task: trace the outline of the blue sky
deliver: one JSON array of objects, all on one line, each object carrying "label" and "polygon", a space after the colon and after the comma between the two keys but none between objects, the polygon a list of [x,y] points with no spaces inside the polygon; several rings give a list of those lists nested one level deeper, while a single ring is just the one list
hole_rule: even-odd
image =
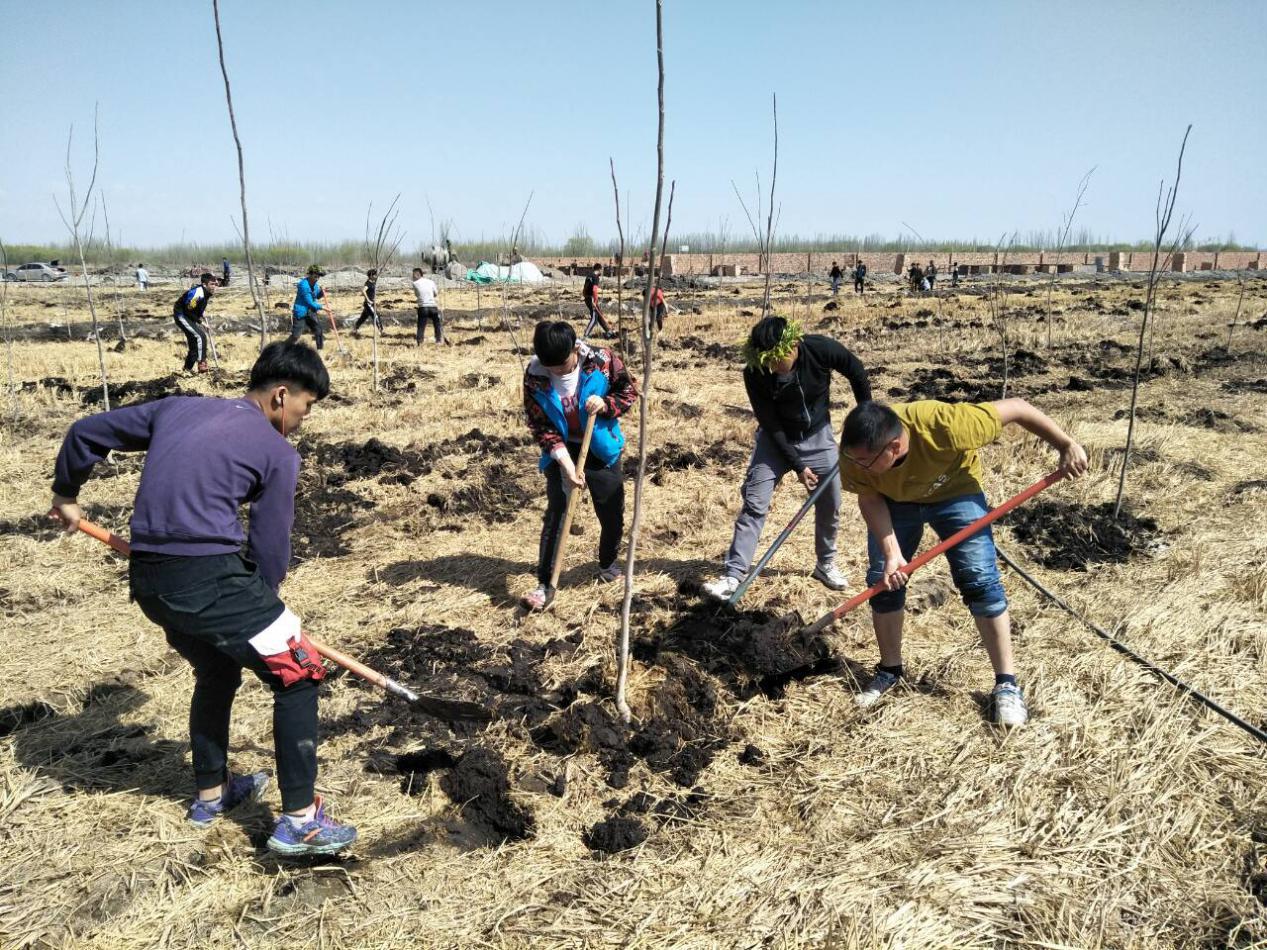
[{"label": "blue sky", "polygon": [[[1267,89],[1267,10],[1261,2],[1143,0],[877,3],[666,0],[667,174],[677,180],[674,232],[715,230],[724,218],[735,236],[748,227],[729,184],[735,178],[750,197],[754,170],[769,178],[771,91],[779,93],[781,233],[900,233],[905,221],[925,236],[995,239],[1004,231],[1054,228],[1086,169],[1098,165],[1077,225],[1118,240],[1149,236],[1158,180],[1171,175],[1184,126],[1194,123],[1178,204],[1198,225],[1198,241],[1226,237],[1267,247],[1267,125],[1260,100]],[[387,0],[368,5],[319,0],[222,0],[221,15],[246,165],[253,238],[359,239],[369,201],[382,205],[400,191],[407,248],[431,238],[430,206],[459,239],[504,237],[533,192],[528,221],[543,237],[563,241],[580,225],[601,240],[615,235],[607,157],[632,200],[631,231],[649,228],[655,161],[654,24],[651,1],[444,4]],[[64,234],[50,195],[60,193],[67,129],[74,122],[78,174],[88,174],[94,101],[100,108],[102,185],[116,237],[129,244],[231,240],[238,207],[236,165],[216,56],[210,1],[126,0],[48,4],[0,0],[0,86],[5,104],[0,149],[0,237],[9,242],[60,240]]]}]

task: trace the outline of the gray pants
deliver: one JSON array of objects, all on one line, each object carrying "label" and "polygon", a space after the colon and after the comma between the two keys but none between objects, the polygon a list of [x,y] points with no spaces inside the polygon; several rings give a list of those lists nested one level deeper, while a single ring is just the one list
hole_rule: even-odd
[{"label": "gray pants", "polygon": [[[771,439],[760,428],[741,491],[742,509],[735,523],[733,540],[722,565],[725,575],[739,579],[745,578],[753,560],[775,487],[791,466]],[[833,476],[831,486],[821,494],[815,504],[815,547],[818,566],[827,566],[834,562],[836,554],[836,538],[841,497],[839,474]],[[824,426],[794,445],[813,472],[821,478],[839,461],[838,449],[830,424]]]}]

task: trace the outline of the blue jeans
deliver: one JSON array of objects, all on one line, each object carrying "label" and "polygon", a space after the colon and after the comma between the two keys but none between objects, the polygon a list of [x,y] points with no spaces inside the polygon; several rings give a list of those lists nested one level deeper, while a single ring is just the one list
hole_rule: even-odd
[{"label": "blue jeans", "polygon": [[[973,616],[986,618],[998,617],[1007,610],[1006,596],[1000,580],[991,529],[987,526],[947,552],[953,581]],[[903,555],[908,561],[916,555],[925,524],[930,525],[941,539],[945,539],[990,511],[984,494],[976,493],[930,503],[901,503],[886,499],[896,538]],[[906,588],[895,591],[885,591],[870,599],[872,610],[877,613],[888,613],[904,609]],[[878,541],[868,532],[869,569],[865,583],[870,587],[882,579],[885,560]]]}]

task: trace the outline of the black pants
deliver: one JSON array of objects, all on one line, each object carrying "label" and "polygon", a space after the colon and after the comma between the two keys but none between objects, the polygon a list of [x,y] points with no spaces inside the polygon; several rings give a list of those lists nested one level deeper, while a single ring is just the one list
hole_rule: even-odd
[{"label": "black pants", "polygon": [[443,344],[443,327],[441,313],[437,307],[417,307],[416,343],[420,345],[423,341],[425,328],[428,322],[432,323],[434,327],[435,341]]},{"label": "black pants", "polygon": [[184,370],[188,371],[194,368],[195,364],[205,362],[208,345],[207,331],[201,323],[193,321],[182,313],[178,313],[173,316],[177,325],[185,335],[188,345],[188,351],[183,366]]},{"label": "black pants", "polygon": [[307,327],[314,335],[316,350],[323,350],[324,334],[321,312],[314,312],[304,317],[293,319],[291,333],[287,341],[293,343],[298,342]]},{"label": "black pants", "polygon": [[[585,472],[588,489],[595,512],[600,522],[599,563],[601,567],[609,566],[617,559],[623,529],[624,491],[620,456],[611,466],[606,466],[591,453],[586,459]],[[542,585],[548,585],[567,503],[561,467],[553,461],[546,470],[547,504],[539,547],[538,580]],[[574,463],[579,455],[580,443],[569,443],[568,448]]]},{"label": "black pants", "polygon": [[612,329],[599,309],[594,306],[589,300],[585,301],[589,318],[588,324],[583,336],[587,337],[592,333],[596,323],[603,329],[604,333],[611,335]]},{"label": "black pants", "polygon": [[373,319],[376,326],[381,333],[382,331],[382,325],[381,318],[377,315],[376,310],[372,309],[367,302],[363,308],[354,326],[354,331],[359,329],[366,320]]},{"label": "black pants", "polygon": [[190,709],[189,730],[197,789],[214,788],[227,780],[230,714],[243,667],[250,670],[273,691],[273,732],[278,779],[284,811],[299,811],[312,803],[317,769],[316,752],[318,736],[317,683],[307,678],[287,687],[270,671],[248,641],[280,616],[285,607],[251,562],[236,554],[187,557],[135,552],[130,561],[131,594],[147,618],[164,629],[168,643],[193,666],[195,682]]},{"label": "black pants", "polygon": [[865,278],[860,276],[854,278],[854,288],[856,293],[864,293],[864,288]]},{"label": "black pants", "polygon": [[663,328],[664,319],[667,314],[667,306],[664,304],[660,304],[656,306],[654,313],[654,318],[657,330],[657,331],[661,331]]}]

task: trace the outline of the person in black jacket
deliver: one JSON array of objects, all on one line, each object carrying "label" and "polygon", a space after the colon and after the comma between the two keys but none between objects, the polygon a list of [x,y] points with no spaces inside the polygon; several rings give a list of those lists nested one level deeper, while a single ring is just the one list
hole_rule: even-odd
[{"label": "person in black jacket", "polygon": [[735,523],[733,541],[724,560],[722,576],[702,586],[706,594],[720,600],[728,599],[749,571],[775,487],[785,473],[794,472],[807,491],[814,491],[821,478],[831,476],[831,483],[816,500],[815,525],[816,566],[812,576],[831,589],[840,591],[848,585],[835,563],[838,515],[841,499],[840,475],[834,470],[839,458],[829,413],[831,373],[836,370],[849,380],[857,404],[871,399],[870,379],[860,361],[841,344],[824,335],[805,334],[795,320],[773,316],[764,318],[753,327],[745,350],[744,384],[759,425],[756,442],[741,491],[742,507]]}]

